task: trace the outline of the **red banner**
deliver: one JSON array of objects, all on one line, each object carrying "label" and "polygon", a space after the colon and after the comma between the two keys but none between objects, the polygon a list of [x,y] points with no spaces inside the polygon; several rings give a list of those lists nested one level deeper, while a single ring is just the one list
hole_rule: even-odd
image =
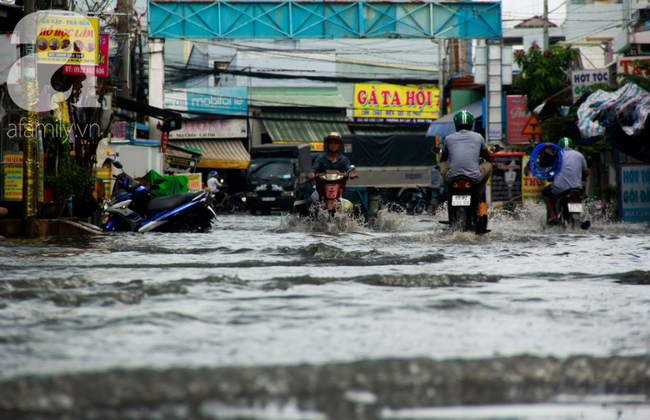
[{"label": "red banner", "polygon": [[161,140],[160,151],[161,153],[165,153],[166,151],[168,140],[168,132],[164,132],[163,131]]}]

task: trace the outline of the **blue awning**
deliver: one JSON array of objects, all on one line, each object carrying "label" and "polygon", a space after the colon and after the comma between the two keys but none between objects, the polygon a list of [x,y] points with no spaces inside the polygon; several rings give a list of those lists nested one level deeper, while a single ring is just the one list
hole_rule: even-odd
[{"label": "blue awning", "polygon": [[468,110],[474,117],[475,123],[480,119],[482,119],[483,110],[482,99],[469,105],[461,109],[447,115],[430,124],[430,126],[426,134],[426,137],[444,137],[456,132],[455,126],[453,120],[454,116],[461,110]]}]

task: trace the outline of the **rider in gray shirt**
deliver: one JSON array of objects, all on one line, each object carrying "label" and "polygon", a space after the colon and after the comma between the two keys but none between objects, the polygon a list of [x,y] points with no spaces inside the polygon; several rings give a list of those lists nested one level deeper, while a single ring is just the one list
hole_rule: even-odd
[{"label": "rider in gray shirt", "polygon": [[[444,179],[448,183],[457,175],[463,174],[472,179],[477,186],[479,195],[482,195],[487,181],[491,175],[493,168],[493,160],[483,136],[478,133],[470,131],[474,122],[474,118],[470,112],[465,110],[460,110],[454,117],[454,122],[457,132],[445,137],[441,155],[440,172]],[[479,165],[479,157],[483,157],[487,161]]]},{"label": "rider in gray shirt", "polygon": [[543,189],[542,193],[544,201],[547,207],[550,217],[546,224],[553,225],[557,223],[557,215],[554,207],[554,203],[558,195],[567,190],[574,188],[581,188],[582,182],[587,179],[589,172],[586,161],[583,155],[573,149],[573,143],[570,138],[564,137],[558,141],[558,146],[563,149],[561,168],[553,178],[553,183]]}]

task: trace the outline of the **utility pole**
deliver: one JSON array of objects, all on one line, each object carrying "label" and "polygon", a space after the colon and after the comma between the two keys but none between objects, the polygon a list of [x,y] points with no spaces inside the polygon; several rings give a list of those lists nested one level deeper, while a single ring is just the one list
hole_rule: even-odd
[{"label": "utility pole", "polygon": [[543,5],[543,46],[542,51],[544,51],[548,50],[549,46],[549,32],[548,9],[548,0],[544,0]]},{"label": "utility pole", "polygon": [[122,40],[121,51],[122,62],[120,72],[120,81],[122,84],[120,91],[120,96],[126,98],[130,98],[130,58],[131,54],[130,41],[130,23],[132,16],[132,4],[131,0],[117,0],[116,8],[118,13],[117,32],[117,38]]},{"label": "utility pole", "polygon": [[[37,61],[35,53],[36,25],[36,18],[28,19],[25,27],[26,33],[20,36],[28,42],[23,42],[21,67],[22,77],[21,86],[24,103],[28,109],[23,108],[20,122],[22,127],[23,135],[23,188],[22,192],[23,212],[23,221],[22,228],[24,237],[33,237],[35,233],[37,211],[38,189],[37,157],[38,116],[37,111],[39,96],[39,91],[37,75]],[[26,17],[35,12],[34,0],[26,0],[24,6],[24,12]]]}]

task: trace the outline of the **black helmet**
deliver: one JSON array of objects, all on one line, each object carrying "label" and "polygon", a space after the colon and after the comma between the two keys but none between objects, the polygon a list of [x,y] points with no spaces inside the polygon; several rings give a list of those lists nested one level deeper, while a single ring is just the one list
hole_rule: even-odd
[{"label": "black helmet", "polygon": [[338,143],[342,145],[342,136],[337,132],[329,132],[324,138],[324,150],[327,150],[328,148],[327,144],[328,142],[333,140]]},{"label": "black helmet", "polygon": [[327,134],[324,139],[325,143],[329,142],[327,141],[330,140],[336,140],[340,143],[342,143],[342,136],[337,132],[331,132]]}]

